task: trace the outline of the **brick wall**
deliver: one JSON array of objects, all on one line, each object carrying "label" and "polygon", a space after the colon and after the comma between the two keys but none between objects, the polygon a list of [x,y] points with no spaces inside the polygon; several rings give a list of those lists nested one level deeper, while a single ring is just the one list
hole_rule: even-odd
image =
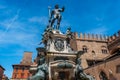
[{"label": "brick wall", "polygon": [[[119,73],[117,68],[119,68],[120,70],[120,56],[116,56],[118,57],[115,57],[105,61],[105,62],[100,63],[94,66],[88,67],[90,68],[85,69],[85,72],[90,74],[94,76],[96,79],[96,80],[100,80],[100,76],[99,76],[101,71],[103,71],[106,75],[109,80],[118,80],[120,79],[120,71]],[[114,78],[115,79],[113,79],[113,78]]]}]

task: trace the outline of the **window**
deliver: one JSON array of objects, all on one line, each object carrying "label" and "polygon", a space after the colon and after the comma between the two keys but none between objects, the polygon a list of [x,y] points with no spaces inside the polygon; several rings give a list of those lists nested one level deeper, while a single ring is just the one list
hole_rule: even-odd
[{"label": "window", "polygon": [[87,60],[87,62],[88,66],[92,66],[97,64],[103,61],[101,60]]},{"label": "window", "polygon": [[92,50],[92,55],[95,59],[96,55],[96,54],[94,50]]},{"label": "window", "polygon": [[102,70],[99,75],[100,79],[101,80],[108,80],[107,76]]},{"label": "window", "polygon": [[21,73],[21,78],[24,78],[24,73]]},{"label": "window", "polygon": [[18,72],[18,68],[15,68],[16,72]]},{"label": "window", "polygon": [[95,55],[95,51],[93,50],[92,49],[92,54]]},{"label": "window", "polygon": [[88,51],[87,46],[84,45],[83,48],[82,48],[84,53],[87,53],[87,49]]},{"label": "window", "polygon": [[101,48],[101,52],[104,54],[107,54],[107,47],[106,46],[102,46]]},{"label": "window", "polygon": [[107,50],[106,49],[102,49],[102,53],[106,54],[107,52]]},{"label": "window", "polygon": [[94,63],[96,62],[93,60],[87,60],[88,67],[89,66],[96,65]]},{"label": "window", "polygon": [[14,78],[17,78],[17,74],[15,72],[14,74]]},{"label": "window", "polygon": [[24,73],[24,69],[25,69],[23,66],[22,70]]},{"label": "window", "polygon": [[116,72],[119,73],[120,73],[120,65],[117,65],[116,68]]}]

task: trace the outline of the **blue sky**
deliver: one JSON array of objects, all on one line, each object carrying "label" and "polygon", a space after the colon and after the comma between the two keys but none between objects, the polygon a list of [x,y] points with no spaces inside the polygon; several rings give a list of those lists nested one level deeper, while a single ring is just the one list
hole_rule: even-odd
[{"label": "blue sky", "polygon": [[90,33],[100,34],[111,35],[117,32],[120,28],[120,0],[0,0],[0,65],[1,65],[6,69],[5,74],[10,78],[11,78],[12,70],[12,65],[15,64],[19,64],[23,56],[24,51],[29,51],[33,52],[33,60],[36,56],[36,48],[40,46],[41,45],[38,45],[41,39],[41,35],[43,32],[45,28],[48,23],[48,6],[51,6],[53,9],[55,4],[59,4],[61,6],[59,7],[65,6],[65,11],[61,14],[63,15],[61,23],[61,31],[63,31],[64,33],[68,26],[71,26],[73,32],[77,32]]}]

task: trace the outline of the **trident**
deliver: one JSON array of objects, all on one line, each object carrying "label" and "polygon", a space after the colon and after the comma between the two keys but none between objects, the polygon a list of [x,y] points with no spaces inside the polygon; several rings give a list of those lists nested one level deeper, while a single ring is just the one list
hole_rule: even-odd
[{"label": "trident", "polygon": [[49,18],[50,20],[51,16],[51,9],[50,11],[51,7],[49,6],[48,6]]}]

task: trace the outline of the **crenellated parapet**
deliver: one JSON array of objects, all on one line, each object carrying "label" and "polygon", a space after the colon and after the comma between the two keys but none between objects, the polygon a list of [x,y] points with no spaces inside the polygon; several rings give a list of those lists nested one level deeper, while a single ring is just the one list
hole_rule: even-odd
[{"label": "crenellated parapet", "polygon": [[100,41],[107,41],[108,40],[108,36],[104,35],[97,34],[93,34],[81,33],[77,34],[79,33],[74,33],[76,39],[85,40]]},{"label": "crenellated parapet", "polygon": [[118,32],[109,37],[108,36],[108,40],[109,44],[115,42],[119,37],[120,39],[120,31],[118,31]]},{"label": "crenellated parapet", "polygon": [[119,48],[120,44],[120,31],[118,31],[118,32],[114,34],[108,38],[108,48],[110,52],[110,54],[112,54]]}]

